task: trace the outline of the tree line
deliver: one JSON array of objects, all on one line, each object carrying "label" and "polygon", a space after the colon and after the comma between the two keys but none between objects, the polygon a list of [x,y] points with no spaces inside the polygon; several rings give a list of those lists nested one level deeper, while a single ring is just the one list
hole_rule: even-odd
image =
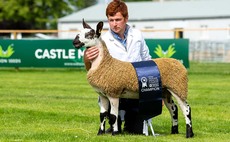
[{"label": "tree line", "polygon": [[0,29],[56,29],[57,27],[57,19],[70,14],[72,14],[71,13],[89,6],[96,4],[97,0],[43,0],[0,0]]},{"label": "tree line", "polygon": [[[0,29],[57,29],[57,24],[58,18],[60,18],[87,7],[97,4],[98,0],[0,0]],[[126,2],[135,1],[152,1],[154,0],[122,0]],[[160,0],[156,0],[154,1],[159,1]]]}]

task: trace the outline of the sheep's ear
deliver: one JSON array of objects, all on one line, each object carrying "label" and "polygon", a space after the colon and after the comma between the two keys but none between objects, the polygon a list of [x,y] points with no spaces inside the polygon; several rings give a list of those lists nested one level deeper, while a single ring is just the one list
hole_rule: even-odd
[{"label": "sheep's ear", "polygon": [[102,29],[103,29],[103,22],[101,20],[97,25],[96,33],[97,37],[100,37]]},{"label": "sheep's ear", "polygon": [[83,18],[83,22],[82,25],[83,23],[83,28],[93,29],[84,21],[84,20]]}]

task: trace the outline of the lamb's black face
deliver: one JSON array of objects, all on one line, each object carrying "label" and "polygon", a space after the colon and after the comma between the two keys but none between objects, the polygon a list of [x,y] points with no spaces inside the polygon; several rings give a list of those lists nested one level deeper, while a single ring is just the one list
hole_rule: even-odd
[{"label": "lamb's black face", "polygon": [[97,41],[101,34],[101,31],[103,27],[103,22],[99,22],[97,25],[97,29],[96,32],[83,20],[83,25],[84,29],[80,31],[80,32],[75,38],[73,41],[73,45],[77,48],[79,48],[83,46],[90,47],[96,45]]},{"label": "lamb's black face", "polygon": [[94,38],[96,37],[95,34],[95,30],[91,29],[83,29],[75,38],[73,41],[73,46],[74,44],[75,48],[80,48],[85,45],[86,46],[91,46],[89,45],[94,46],[90,44],[94,44],[91,42],[94,42]]},{"label": "lamb's black face", "polygon": [[77,35],[73,41],[73,43],[74,47],[78,49],[82,47],[83,45],[84,47],[84,43],[80,42],[79,37],[79,35]]}]

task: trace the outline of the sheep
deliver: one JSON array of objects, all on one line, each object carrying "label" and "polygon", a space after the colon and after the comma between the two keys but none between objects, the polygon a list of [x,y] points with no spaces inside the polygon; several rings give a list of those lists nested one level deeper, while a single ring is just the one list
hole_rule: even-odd
[{"label": "sheep", "polygon": [[[118,112],[119,98],[124,98],[139,99],[139,94],[138,81],[136,73],[134,68],[130,62],[126,62],[118,60],[114,58],[110,55],[105,43],[101,37],[100,37],[103,26],[103,22],[98,22],[96,32],[83,20],[83,28],[73,41],[73,45],[78,49],[83,46],[89,48],[95,46],[99,49],[99,53],[98,57],[91,62],[91,67],[87,73],[87,79],[89,83],[96,91],[99,95],[100,101],[100,121],[101,123],[99,128],[98,135],[105,134],[105,124],[109,108],[109,102],[111,106],[111,108],[109,117],[110,123],[112,126],[112,136],[120,133],[118,126]],[[156,64],[157,64],[162,82],[162,94],[165,106],[166,106],[170,113],[172,122],[171,134],[178,134],[178,109],[172,98],[172,96],[176,99],[182,111],[185,118],[186,124],[186,138],[190,138],[194,136],[192,128],[191,109],[186,100],[188,92],[188,82],[187,71],[185,67],[178,60],[171,58],[159,58],[157,59],[153,59]]]}]

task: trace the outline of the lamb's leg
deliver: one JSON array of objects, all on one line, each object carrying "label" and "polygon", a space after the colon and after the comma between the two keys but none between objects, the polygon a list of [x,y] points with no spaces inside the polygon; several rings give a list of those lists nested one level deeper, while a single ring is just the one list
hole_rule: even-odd
[{"label": "lamb's leg", "polygon": [[103,96],[99,96],[100,113],[100,127],[98,133],[98,135],[100,135],[105,133],[105,128],[106,118],[108,115],[109,102],[108,98],[107,98]]},{"label": "lamb's leg", "polygon": [[186,138],[190,138],[194,136],[193,130],[192,129],[192,125],[191,112],[191,108],[188,104],[187,102],[184,102],[183,106],[180,106],[184,108],[183,112],[186,119]]},{"label": "lamb's leg", "polygon": [[163,99],[166,106],[170,113],[172,122],[171,134],[176,134],[180,133],[178,131],[178,108],[177,106],[172,99],[171,95],[168,95],[167,97]]},{"label": "lamb's leg", "polygon": [[171,93],[176,99],[182,111],[185,118],[186,124],[186,138],[190,138],[194,136],[194,134],[192,128],[192,124],[191,113],[191,109],[187,102],[180,99],[176,94],[169,90]]},{"label": "lamb's leg", "polygon": [[109,97],[108,98],[110,102],[111,107],[110,116],[109,120],[110,118],[110,123],[112,126],[113,132],[112,130],[112,135],[114,135],[119,134],[118,123],[118,114],[119,102],[119,98],[115,98]]},{"label": "lamb's leg", "polygon": [[190,138],[194,136],[194,134],[192,128],[192,124],[191,113],[191,109],[187,102],[185,100],[184,102],[180,100],[178,100],[180,106],[185,118],[186,124],[186,138]]}]

